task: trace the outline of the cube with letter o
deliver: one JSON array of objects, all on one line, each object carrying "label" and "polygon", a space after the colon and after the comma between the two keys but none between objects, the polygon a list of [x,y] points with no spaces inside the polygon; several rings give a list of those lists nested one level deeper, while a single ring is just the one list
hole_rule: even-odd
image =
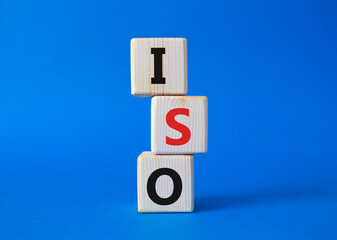
[{"label": "cube with letter o", "polygon": [[157,155],[150,152],[143,152],[138,158],[137,168],[138,208],[138,212],[192,212],[194,209],[194,168],[193,155]]}]

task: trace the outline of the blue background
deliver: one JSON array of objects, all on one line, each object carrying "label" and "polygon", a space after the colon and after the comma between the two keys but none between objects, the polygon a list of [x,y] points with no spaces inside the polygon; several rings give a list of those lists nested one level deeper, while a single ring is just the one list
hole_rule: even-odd
[{"label": "blue background", "polygon": [[[31,1],[1,0],[0,5],[0,239],[96,239],[137,238],[186,239],[337,239],[337,1],[175,1],[67,1]],[[136,173],[136,160],[140,152],[150,150],[150,98],[134,98],[130,92],[130,39],[134,37],[186,37],[188,41],[188,57],[189,95],[204,95],[209,97],[209,150],[205,155],[195,155],[195,212],[191,214],[137,214]]]}]

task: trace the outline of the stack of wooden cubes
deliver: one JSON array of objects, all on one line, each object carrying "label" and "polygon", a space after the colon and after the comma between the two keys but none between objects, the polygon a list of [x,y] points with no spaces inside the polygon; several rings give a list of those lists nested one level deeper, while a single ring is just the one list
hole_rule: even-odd
[{"label": "stack of wooden cubes", "polygon": [[194,162],[193,153],[205,153],[207,149],[208,127],[207,116],[208,106],[207,97],[201,96],[184,96],[187,92],[187,42],[185,38],[133,38],[131,42],[131,83],[132,95],[140,97],[152,97],[151,106],[151,152],[143,152],[138,158],[137,174],[138,194],[138,212],[192,212],[194,208]]}]

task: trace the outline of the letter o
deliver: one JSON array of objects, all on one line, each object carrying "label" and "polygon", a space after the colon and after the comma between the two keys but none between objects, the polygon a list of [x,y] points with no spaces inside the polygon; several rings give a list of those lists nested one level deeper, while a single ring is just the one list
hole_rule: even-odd
[{"label": "letter o", "polygon": [[[178,200],[181,194],[182,190],[182,181],[179,175],[175,170],[168,168],[161,168],[156,170],[152,173],[148,179],[147,184],[147,191],[149,196],[152,201],[159,205],[168,205],[172,204]],[[167,198],[161,198],[157,193],[155,188],[157,179],[163,175],[168,175],[173,181],[173,191],[171,195]]]}]

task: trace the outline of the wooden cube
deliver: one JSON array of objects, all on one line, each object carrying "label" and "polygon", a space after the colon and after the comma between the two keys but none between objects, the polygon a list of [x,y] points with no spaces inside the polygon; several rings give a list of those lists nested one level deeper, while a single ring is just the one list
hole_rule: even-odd
[{"label": "wooden cube", "polygon": [[143,97],[149,97],[157,95],[185,95],[187,92],[187,42],[185,38],[135,38],[131,40],[131,91],[133,95]]},{"label": "wooden cube", "polygon": [[151,115],[151,151],[156,154],[183,154],[204,153],[207,151],[208,131],[208,116],[207,97],[199,96],[158,96],[152,98]]},{"label": "wooden cube", "polygon": [[150,152],[143,152],[138,158],[137,176],[138,186],[138,212],[192,212],[194,209],[194,170],[193,155],[156,155]]}]

